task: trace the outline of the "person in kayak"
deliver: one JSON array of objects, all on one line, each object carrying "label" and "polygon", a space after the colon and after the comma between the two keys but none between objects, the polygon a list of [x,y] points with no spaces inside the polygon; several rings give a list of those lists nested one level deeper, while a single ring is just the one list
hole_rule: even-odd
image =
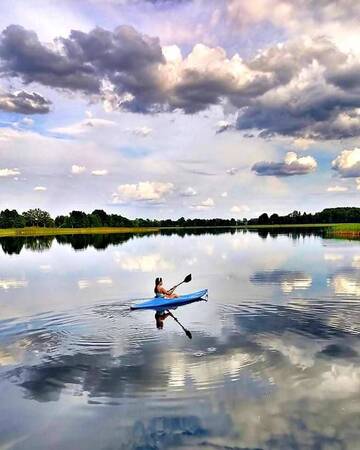
[{"label": "person in kayak", "polygon": [[155,284],[154,291],[156,297],[161,297],[169,299],[177,298],[179,296],[178,295],[174,293],[175,287],[168,290],[163,286],[163,281],[161,277],[157,277],[155,280]]}]

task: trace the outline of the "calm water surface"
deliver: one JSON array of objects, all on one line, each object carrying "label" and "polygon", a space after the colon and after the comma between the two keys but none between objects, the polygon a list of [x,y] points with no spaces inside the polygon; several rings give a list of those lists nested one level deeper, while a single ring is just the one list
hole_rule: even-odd
[{"label": "calm water surface", "polygon": [[[360,243],[324,239],[320,236],[275,235],[236,232],[232,233],[187,235],[115,236],[17,240],[10,238],[0,240],[0,431],[0,449],[138,449],[355,449],[360,449]],[[153,311],[129,312],[130,300],[151,296],[154,278],[161,275],[169,287],[191,272],[194,281],[178,289],[183,293],[208,287],[210,300],[177,309],[174,314],[194,335],[190,341],[171,317],[165,320],[164,330],[156,330]]]}]

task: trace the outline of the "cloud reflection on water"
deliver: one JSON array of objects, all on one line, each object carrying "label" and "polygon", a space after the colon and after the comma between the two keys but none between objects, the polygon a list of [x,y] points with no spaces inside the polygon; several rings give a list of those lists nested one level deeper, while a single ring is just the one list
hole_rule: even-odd
[{"label": "cloud reflection on water", "polygon": [[[342,259],[325,265],[322,239],[300,240],[295,247],[287,236],[268,237],[240,233],[198,236],[154,236],[126,241],[116,250],[122,258],[115,262],[113,247],[97,253],[90,246],[83,252],[69,252],[69,248],[55,243],[46,252],[20,253],[15,262],[10,258],[2,267],[3,272],[13,275],[21,268],[33,291],[32,306],[39,310],[31,316],[18,312],[0,321],[0,387],[6,387],[0,413],[5,420],[0,426],[0,445],[11,445],[14,450],[26,448],[46,449],[50,441],[54,448],[188,449],[201,448],[301,449],[305,444],[312,449],[333,448],[355,449],[359,440],[360,344],[360,292],[357,288],[359,272],[353,263],[357,254],[356,247],[349,248]],[[181,262],[194,259],[192,289],[209,286],[210,302],[177,309],[176,316],[193,332],[193,339],[188,341],[177,324],[168,319],[162,332],[155,329],[154,312],[130,313],[128,308],[135,289],[151,290],[154,272],[160,268],[166,279],[175,280],[183,269]],[[24,307],[28,299],[21,294],[23,290],[13,289],[0,298],[0,303],[10,295],[14,307]],[[38,272],[41,264],[51,264],[52,272]],[[140,263],[146,256],[158,255],[149,265]],[[118,262],[127,260],[137,262],[125,268]],[[74,289],[80,279],[89,289]]]}]

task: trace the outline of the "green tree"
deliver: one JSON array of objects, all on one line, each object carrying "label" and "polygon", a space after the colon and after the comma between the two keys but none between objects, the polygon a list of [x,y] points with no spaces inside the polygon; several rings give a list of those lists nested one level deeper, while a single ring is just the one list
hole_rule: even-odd
[{"label": "green tree", "polygon": [[278,224],[279,222],[279,218],[278,214],[275,213],[271,215],[269,219],[270,223],[273,224]]},{"label": "green tree", "polygon": [[91,214],[98,217],[100,224],[99,226],[110,226],[108,214],[103,210],[95,209]]},{"label": "green tree", "polygon": [[11,210],[7,209],[5,210],[0,212],[0,228],[21,228],[25,226],[25,221],[21,215],[15,210]]},{"label": "green tree", "polygon": [[81,211],[77,211],[73,210],[69,215],[69,226],[75,228],[89,227],[89,222],[87,214]]},{"label": "green tree", "polygon": [[268,213],[264,213],[260,215],[258,219],[258,224],[262,225],[269,224],[269,218],[267,214]]},{"label": "green tree", "polygon": [[54,226],[54,222],[49,213],[38,208],[34,208],[36,209],[31,209],[23,213],[22,215],[25,220],[26,226],[50,227]]}]

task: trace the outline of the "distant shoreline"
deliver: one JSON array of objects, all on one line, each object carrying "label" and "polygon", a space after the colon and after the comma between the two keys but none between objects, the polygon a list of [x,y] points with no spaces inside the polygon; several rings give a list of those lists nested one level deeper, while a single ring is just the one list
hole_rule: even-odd
[{"label": "distant shoreline", "polygon": [[0,229],[0,237],[14,237],[45,236],[68,235],[104,234],[115,234],[142,233],[157,232],[161,229],[157,227],[103,227],[73,228],[41,227],[27,227],[23,228],[14,228]]},{"label": "distant shoreline", "polygon": [[76,228],[36,227],[14,228],[0,229],[0,237],[16,237],[70,235],[101,234],[130,234],[155,233],[166,230],[206,229],[236,229],[249,230],[264,229],[275,230],[280,229],[313,228],[322,228],[326,229],[327,237],[360,238],[360,223],[341,223],[337,224],[282,224],[252,225],[222,226],[205,226],[175,227],[98,227]]}]

